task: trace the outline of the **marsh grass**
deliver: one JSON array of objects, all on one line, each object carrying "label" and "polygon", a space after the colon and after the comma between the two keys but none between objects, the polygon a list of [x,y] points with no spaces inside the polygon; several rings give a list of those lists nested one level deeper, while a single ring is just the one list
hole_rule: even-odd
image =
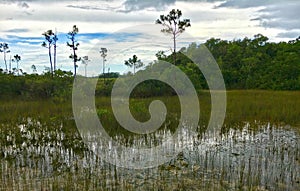
[{"label": "marsh grass", "polygon": [[[227,130],[230,128],[237,128],[246,122],[252,122],[257,124],[262,123],[269,123],[280,125],[291,125],[299,129],[300,127],[300,92],[296,91],[262,91],[254,90],[244,91],[236,90],[236,91],[227,91],[227,108],[225,120],[223,129]],[[143,122],[149,120],[150,116],[148,111],[148,107],[151,101],[159,99],[164,102],[168,110],[167,120],[165,124],[172,123],[172,127],[179,123],[174,123],[180,116],[180,104],[177,96],[172,96],[170,97],[137,98],[130,99],[130,110],[136,119]],[[98,112],[99,116],[108,126],[112,123],[116,125],[117,123],[115,120],[110,107],[110,99],[106,97],[101,97],[96,99],[96,105],[100,112]],[[200,117],[199,126],[201,127],[206,126],[209,120],[211,107],[210,104],[211,100],[210,97],[210,93],[208,91],[199,93],[200,113]]]},{"label": "marsh grass", "polygon": [[[246,91],[227,91],[227,107],[226,116],[223,128],[226,131],[231,128],[237,128],[246,122],[252,122],[256,124],[269,122],[273,124],[282,125],[287,124],[292,126],[299,130],[300,128],[300,91],[262,91],[252,90]],[[72,132],[77,131],[73,120],[72,106],[70,101],[64,102],[56,102],[52,100],[46,100],[24,101],[16,99],[2,101],[0,109],[0,123],[5,124],[20,124],[24,119],[33,118],[45,123],[57,122],[58,121],[63,124],[64,130]],[[180,115],[180,104],[177,96],[172,96],[168,97],[140,98],[130,98],[130,111],[135,119],[142,122],[149,120],[150,116],[148,109],[150,103],[154,100],[158,99],[164,102],[168,111],[165,123],[163,124],[161,128],[167,127],[174,131],[177,128]],[[130,135],[131,133],[119,125],[114,116],[111,107],[111,101],[110,97],[96,97],[96,103],[97,113],[104,127],[111,136],[117,133]],[[210,117],[210,94],[207,90],[199,94],[200,112],[200,118],[199,125],[200,129],[205,129]]]},{"label": "marsh grass", "polygon": [[[291,128],[299,132],[300,117],[300,92],[248,91],[227,91],[227,111],[224,126],[224,143],[217,145],[210,150],[206,150],[201,154],[202,150],[198,148],[199,142],[194,143],[196,152],[191,155],[187,153],[181,153],[171,161],[157,168],[139,172],[121,169],[102,161],[86,148],[76,128],[72,112],[71,102],[57,102],[53,100],[44,100],[26,101],[18,100],[2,101],[0,109],[0,173],[0,190],[119,190],[193,190],[260,190],[264,189],[277,190],[292,190],[299,186],[300,159],[299,138],[293,132],[285,131],[284,126],[290,131]],[[167,119],[161,130],[168,129],[172,131],[177,127],[180,114],[180,108],[177,96],[170,97],[140,98],[130,98],[130,109],[134,117],[141,122],[149,119],[148,107],[152,100],[160,99],[164,102],[168,110]],[[109,97],[96,97],[96,103],[97,113],[107,132],[113,136],[123,134],[129,143],[133,134],[127,131],[119,125],[113,116]],[[200,92],[199,99],[201,110],[199,126],[205,128],[210,116],[210,92]],[[244,130],[248,131],[244,137]],[[246,152],[250,148],[254,149]]]},{"label": "marsh grass", "polygon": [[248,91],[227,91],[227,108],[225,124],[229,124],[243,122],[269,122],[275,124],[287,124],[291,125],[295,127],[299,130],[300,124],[300,91],[258,91],[250,90]]}]

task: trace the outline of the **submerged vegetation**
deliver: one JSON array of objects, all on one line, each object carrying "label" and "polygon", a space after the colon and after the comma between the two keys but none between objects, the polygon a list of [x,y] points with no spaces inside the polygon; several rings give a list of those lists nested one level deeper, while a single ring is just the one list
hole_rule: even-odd
[{"label": "submerged vegetation", "polygon": [[[300,150],[299,139],[300,123],[299,119],[300,107],[299,92],[287,91],[251,91],[227,91],[227,112],[222,139],[217,142],[193,137],[185,137],[190,141],[189,150],[185,150],[168,163],[163,164],[156,168],[144,170],[132,170],[120,168],[107,163],[91,151],[84,145],[74,122],[71,103],[68,101],[59,103],[55,100],[39,100],[23,101],[15,98],[8,101],[1,101],[0,136],[0,158],[1,166],[0,189],[25,190],[41,189],[52,190],[62,189],[95,190],[101,189],[132,190],[140,189],[145,190],[175,190],[205,190],[209,189],[224,190],[232,189],[261,190],[295,190],[299,185],[299,159]],[[106,130],[113,138],[126,144],[148,144],[157,140],[161,134],[171,135],[176,126],[180,109],[177,96],[166,96],[151,98],[130,98],[130,108],[133,115],[138,121],[145,121],[149,119],[148,106],[153,99],[160,99],[165,103],[168,110],[167,119],[162,128],[155,133],[132,139],[133,135],[121,128],[113,116],[109,97],[96,97],[96,103],[97,113]],[[210,104],[210,93],[206,91],[199,94],[201,113],[199,127],[205,127],[209,118]],[[123,160],[131,160],[129,157]]]}]

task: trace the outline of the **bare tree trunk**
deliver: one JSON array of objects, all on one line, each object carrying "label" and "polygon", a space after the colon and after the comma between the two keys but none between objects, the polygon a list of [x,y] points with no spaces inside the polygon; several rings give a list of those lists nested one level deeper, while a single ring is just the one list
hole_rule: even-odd
[{"label": "bare tree trunk", "polygon": [[76,76],[76,69],[77,69],[76,65],[76,61],[77,57],[76,59],[75,47],[75,43],[73,38],[72,42],[73,48],[73,53],[74,67],[74,76]]},{"label": "bare tree trunk", "polygon": [[50,42],[49,44],[48,51],[50,63],[50,69],[51,75],[53,78],[53,67],[52,62],[51,49]]},{"label": "bare tree trunk", "polygon": [[55,27],[54,40],[54,71],[56,71],[56,52],[57,44],[56,44],[58,39],[57,36],[57,31]]},{"label": "bare tree trunk", "polygon": [[17,67],[18,75],[19,77],[19,61],[15,61],[17,62]]},{"label": "bare tree trunk", "polygon": [[11,73],[11,56],[10,54],[9,63],[9,73]]},{"label": "bare tree trunk", "polygon": [[54,71],[56,71],[56,43],[55,41],[54,48]]},{"label": "bare tree trunk", "polygon": [[6,73],[8,71],[6,59],[6,53],[4,49],[4,61],[6,69]]},{"label": "bare tree trunk", "polygon": [[176,36],[177,35],[173,34],[173,44],[174,48],[173,53],[174,65],[176,65]]},{"label": "bare tree trunk", "polygon": [[103,80],[105,84],[105,57],[103,57]]}]

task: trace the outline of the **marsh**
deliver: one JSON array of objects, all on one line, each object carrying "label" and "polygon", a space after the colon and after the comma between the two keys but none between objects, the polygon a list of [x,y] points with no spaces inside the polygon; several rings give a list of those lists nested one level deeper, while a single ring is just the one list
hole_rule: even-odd
[{"label": "marsh", "polygon": [[[226,117],[222,133],[219,139],[214,139],[203,136],[203,130],[209,118],[210,92],[203,92],[199,97],[201,112],[198,136],[190,135],[182,131],[186,141],[187,147],[171,160],[157,167],[140,170],[121,168],[108,163],[88,149],[83,142],[73,119],[71,103],[53,103],[53,100],[33,101],[14,100],[1,102],[1,133],[0,152],[1,167],[0,185],[1,190],[160,190],[286,190],[297,190],[300,185],[300,164],[299,119],[300,109],[299,92],[247,91],[227,91],[228,100]],[[114,118],[110,105],[110,99],[106,97],[96,97],[96,105],[98,115],[108,133],[116,140],[127,145],[140,144],[158,143],[161,135],[172,135],[178,124],[178,114],[180,110],[177,96],[140,99],[136,98],[130,100],[130,108],[133,115],[137,120],[144,121],[149,118],[148,105],[154,99],[159,99],[163,101],[168,109],[168,114],[162,128],[152,134],[140,136],[129,133],[120,126]],[[126,161],[132,158],[122,158]]]}]

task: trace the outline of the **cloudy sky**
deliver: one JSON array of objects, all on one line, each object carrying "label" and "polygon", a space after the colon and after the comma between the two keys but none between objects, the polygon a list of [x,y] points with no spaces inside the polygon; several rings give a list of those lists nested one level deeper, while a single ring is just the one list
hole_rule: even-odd
[{"label": "cloudy sky", "polygon": [[[78,40],[80,44],[78,52],[79,56],[89,55],[90,62],[87,67],[89,76],[101,73],[102,61],[99,53],[100,47],[106,47],[108,51],[106,71],[109,67],[111,72],[125,72],[129,69],[123,65],[124,60],[136,53],[145,64],[154,59],[154,53],[160,50],[169,51],[172,45],[170,37],[160,33],[161,26],[155,25],[155,20],[162,14],[166,14],[173,8],[182,9],[183,17],[191,20],[192,27],[187,29],[185,35],[180,36],[178,43],[179,48],[195,41],[200,43],[212,37],[230,40],[239,38],[250,37],[259,33],[269,37],[270,41],[286,41],[297,38],[300,34],[300,0],[173,0],[58,0],[51,1],[37,0],[0,0],[0,42],[5,42],[9,44],[12,56],[16,54],[21,55],[21,68],[25,71],[30,73],[32,63],[36,66],[39,73],[43,72],[44,68],[49,66],[49,59],[47,53],[47,49],[41,46],[43,39],[42,33],[50,28],[58,33],[57,66],[64,70],[72,70],[72,62],[68,57],[72,51],[66,46],[66,34],[71,30],[73,25],[77,25],[79,29]],[[1,54],[0,67],[5,68]],[[79,71],[83,71],[84,66],[80,63]]]}]

